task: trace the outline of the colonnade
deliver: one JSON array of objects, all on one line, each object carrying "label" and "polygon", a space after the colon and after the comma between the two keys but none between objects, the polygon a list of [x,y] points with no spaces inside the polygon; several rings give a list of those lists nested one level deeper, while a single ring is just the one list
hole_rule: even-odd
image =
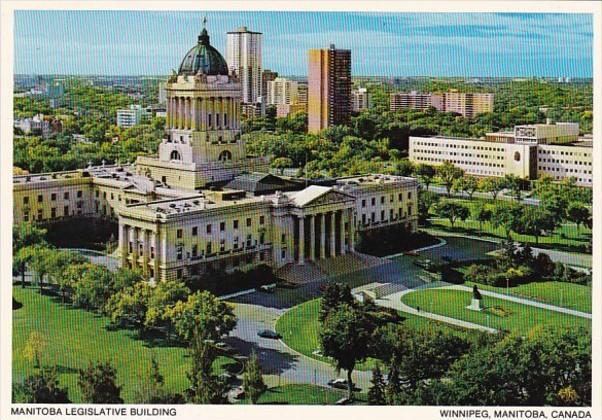
[{"label": "colonnade", "polygon": [[312,214],[294,216],[297,234],[295,237],[296,259],[297,264],[302,265],[306,260],[313,261],[339,255],[345,255],[347,251],[351,252],[354,251],[354,238],[353,209],[336,210]]},{"label": "colonnade", "polygon": [[[160,243],[159,238],[159,234],[150,229],[146,229],[125,224],[120,224],[119,229],[119,242],[121,258],[121,267],[128,267],[128,258],[130,261],[133,270],[140,269],[143,275],[148,278],[153,277],[156,279],[159,274],[159,252],[166,256],[167,248],[165,239]],[[149,265],[152,261],[152,273]],[[162,249],[160,251],[160,245],[162,245]]]},{"label": "colonnade", "polygon": [[183,96],[174,96],[167,99],[167,119],[166,123],[168,128],[205,131],[209,129],[240,129],[240,104],[238,99],[227,97],[198,98]]}]

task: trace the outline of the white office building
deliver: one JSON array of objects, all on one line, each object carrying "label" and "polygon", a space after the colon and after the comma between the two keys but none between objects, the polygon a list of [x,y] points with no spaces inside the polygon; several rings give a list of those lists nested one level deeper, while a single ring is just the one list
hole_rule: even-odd
[{"label": "white office building", "polygon": [[242,102],[253,104],[257,102],[257,97],[264,95],[261,91],[262,73],[262,33],[250,31],[244,26],[227,33],[226,60],[230,72],[235,72],[239,79],[241,84],[242,94]]}]

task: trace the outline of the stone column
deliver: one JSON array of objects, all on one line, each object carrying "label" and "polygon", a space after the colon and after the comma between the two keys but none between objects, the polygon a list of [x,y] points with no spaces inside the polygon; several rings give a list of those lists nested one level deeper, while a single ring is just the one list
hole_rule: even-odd
[{"label": "stone column", "polygon": [[172,114],[171,107],[171,98],[168,98],[166,101],[166,109],[167,113],[166,122],[166,126],[167,128],[171,128],[171,118]]},{"label": "stone column", "polygon": [[349,213],[348,211],[349,217],[349,250],[350,252],[354,252],[355,231],[355,222],[353,216],[353,209],[349,209]]},{"label": "stone column", "polygon": [[214,106],[214,98],[207,99],[208,103],[207,104],[207,108],[208,120],[207,125],[208,129],[212,129],[215,127]]},{"label": "stone column", "polygon": [[344,256],[346,252],[345,247],[345,215],[346,211],[341,209],[340,214],[339,228],[340,238],[340,254]]},{"label": "stone column", "polygon": [[325,215],[324,213],[320,213],[320,240],[319,253],[319,257],[320,259],[324,259],[326,254],[325,253]]},{"label": "stone column", "polygon": [[148,271],[149,255],[150,250],[149,243],[150,237],[148,229],[144,229],[142,233],[143,233],[143,268],[142,272],[144,277],[148,279],[149,275],[148,277],[149,269]]},{"label": "stone column", "polygon": [[310,237],[309,246],[309,255],[310,261],[314,261],[315,259],[316,238],[315,231],[315,215],[310,215],[308,216],[309,220]]},{"label": "stone column", "polygon": [[160,279],[159,270],[159,233],[157,230],[154,234],[154,257],[153,261],[154,269],[154,281],[156,282]]},{"label": "stone column", "polygon": [[207,102],[205,98],[200,98],[200,129],[201,131],[205,131],[207,126],[207,106],[206,102]]},{"label": "stone column", "polygon": [[191,117],[190,113],[191,107],[191,99],[189,98],[184,98],[184,121],[185,129],[190,129]]},{"label": "stone column", "polygon": [[192,99],[191,97],[191,127],[190,125],[191,130],[196,130],[197,126],[197,101],[198,99],[193,97]]},{"label": "stone column", "polygon": [[335,234],[336,214],[335,210],[330,213],[331,224],[330,225],[330,241],[329,245],[330,251],[330,256],[335,258],[336,254],[336,238]]},{"label": "stone column", "polygon": [[121,254],[121,268],[125,268],[127,264],[128,246],[128,232],[127,225],[121,224],[119,227],[119,242]]},{"label": "stone column", "polygon": [[[156,233],[159,235],[160,232],[161,238],[160,236],[161,242],[160,262],[166,270],[168,261],[167,244],[167,234],[166,227],[164,227],[162,231]],[[158,275],[159,280],[162,277]]]},{"label": "stone column", "polygon": [[132,227],[132,260],[133,268],[136,269],[138,265],[138,228],[134,227]]},{"label": "stone column", "polygon": [[177,123],[176,125],[178,129],[182,129],[183,127],[183,101],[181,97],[177,97],[176,99],[177,105]]},{"label": "stone column", "polygon": [[233,128],[234,118],[234,114],[233,99],[228,97],[227,102],[227,109],[228,123],[226,127],[227,129],[231,129]]},{"label": "stone column", "polygon": [[305,257],[304,252],[304,219],[303,215],[298,217],[299,225],[299,234],[298,255],[298,264],[303,266]]},{"label": "stone column", "polygon": [[221,97],[219,99],[219,111],[218,111],[220,115],[220,123],[219,128],[222,129],[224,128],[224,108],[225,110],[224,103],[224,99],[225,98]]}]

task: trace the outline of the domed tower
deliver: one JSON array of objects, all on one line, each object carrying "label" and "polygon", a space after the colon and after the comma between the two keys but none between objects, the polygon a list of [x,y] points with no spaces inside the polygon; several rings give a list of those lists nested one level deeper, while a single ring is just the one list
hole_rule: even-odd
[{"label": "domed tower", "polygon": [[236,74],[229,74],[227,64],[220,52],[211,45],[207,29],[203,27],[197,42],[186,54],[181,62],[178,72],[170,76],[165,88],[167,100],[166,135],[160,146],[158,158],[138,158],[137,164],[139,172],[144,173],[173,187],[185,189],[198,189],[215,182],[228,181],[243,171],[267,169],[267,160],[247,158],[244,143],[241,139],[240,131],[241,87]]}]

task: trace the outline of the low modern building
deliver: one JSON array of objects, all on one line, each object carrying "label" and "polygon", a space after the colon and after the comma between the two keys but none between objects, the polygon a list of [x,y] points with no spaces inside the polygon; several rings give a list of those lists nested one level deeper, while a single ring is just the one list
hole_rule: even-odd
[{"label": "low modern building", "polygon": [[592,142],[578,138],[579,129],[578,124],[567,123],[516,126],[514,132],[488,133],[484,139],[457,138],[441,136],[425,137],[410,137],[409,159],[413,162],[437,165],[447,161],[462,169],[469,174],[477,176],[492,176],[503,177],[508,173],[530,181],[546,174],[557,180],[573,177],[578,185],[591,187],[593,182],[592,161]]},{"label": "low modern building", "polygon": [[390,110],[395,111],[405,109],[426,110],[429,108],[434,106],[431,93],[421,93],[414,91],[409,92],[398,92],[390,94]]},{"label": "low modern building", "polygon": [[138,105],[130,105],[129,109],[120,109],[116,111],[116,123],[119,127],[123,127],[128,128],[140,124],[142,117],[142,107]]},{"label": "low modern building", "polygon": [[423,93],[412,91],[410,92],[399,92],[390,94],[390,109],[393,111],[404,109],[412,109],[425,111],[431,107],[443,112],[452,112],[460,114],[468,118],[474,117],[479,114],[493,111],[494,94],[488,93],[464,93],[455,91],[451,91],[442,93]]},{"label": "low modern building", "polygon": [[241,91],[237,78],[228,74],[227,66],[220,53],[210,45],[208,33],[204,28],[197,43],[185,56],[177,74],[171,76],[166,85],[167,111],[165,134],[157,157],[141,157],[132,165],[100,165],[74,171],[17,176],[13,178],[14,222],[33,221],[44,223],[83,217],[98,219],[106,218],[118,222],[120,265],[141,271],[147,278],[155,281],[185,277],[194,279],[211,270],[249,269],[262,263],[276,269],[289,264],[303,265],[318,260],[353,253],[358,236],[364,230],[400,224],[411,230],[417,229],[417,181],[413,178],[385,175],[371,175],[334,179],[323,185],[313,185],[306,180],[286,179],[268,173],[267,158],[248,156],[240,132]]}]

